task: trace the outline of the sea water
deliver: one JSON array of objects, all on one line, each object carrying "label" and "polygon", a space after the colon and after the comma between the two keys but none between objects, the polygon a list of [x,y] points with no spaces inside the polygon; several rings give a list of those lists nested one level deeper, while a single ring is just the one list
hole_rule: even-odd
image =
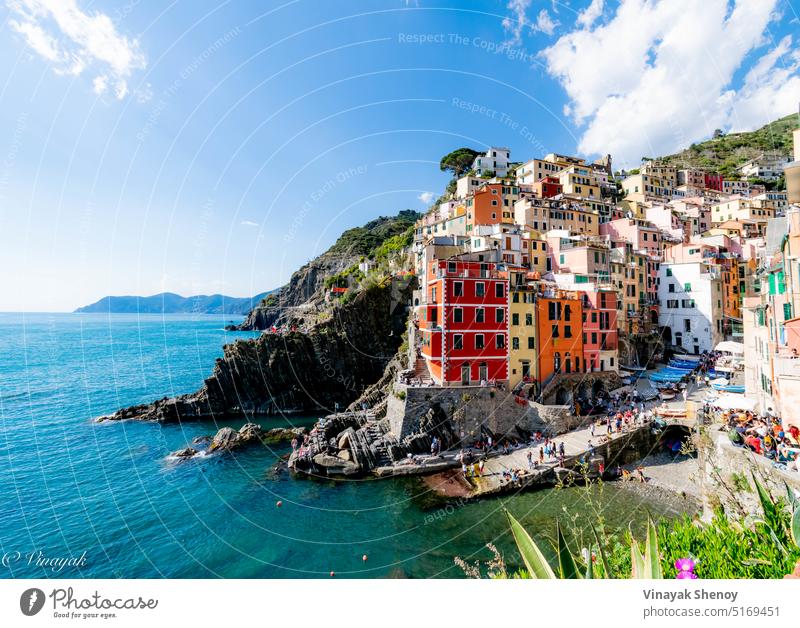
[{"label": "sea water", "polygon": [[[290,446],[256,447],[237,453],[176,462],[168,454],[225,425],[240,427],[242,420],[169,425],[133,421],[97,424],[92,419],[122,407],[197,390],[209,374],[225,343],[257,334],[223,331],[227,320],[213,315],[0,314],[0,577],[250,578],[351,577],[463,577],[454,556],[470,561],[492,557],[484,545],[494,543],[512,567],[519,566],[503,510],[507,507],[547,549],[557,519],[580,515],[579,527],[600,513],[610,529],[640,529],[648,513],[671,515],[680,511],[681,503],[653,499],[615,486],[546,490],[469,503],[436,501],[416,479],[355,479],[338,482],[292,478],[278,463]],[[326,411],[315,415],[262,417],[257,420],[266,428],[310,425]]]}]

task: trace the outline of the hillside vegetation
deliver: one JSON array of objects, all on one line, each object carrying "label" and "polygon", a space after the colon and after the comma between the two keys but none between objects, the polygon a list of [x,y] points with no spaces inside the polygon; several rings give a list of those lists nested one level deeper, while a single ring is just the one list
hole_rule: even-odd
[{"label": "hillside vegetation", "polygon": [[662,157],[661,160],[682,168],[699,168],[705,170],[718,172],[727,178],[736,178],[736,168],[766,151],[778,151],[787,155],[792,153],[792,132],[798,125],[798,114],[791,114],[768,124],[754,131],[724,134],[716,132],[715,137],[706,141],[694,144],[679,153]]}]

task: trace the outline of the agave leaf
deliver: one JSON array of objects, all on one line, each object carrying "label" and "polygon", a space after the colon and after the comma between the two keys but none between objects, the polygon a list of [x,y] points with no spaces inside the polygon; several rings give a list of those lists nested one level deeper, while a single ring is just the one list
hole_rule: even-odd
[{"label": "agave leaf", "polygon": [[556,579],[557,577],[545,558],[541,551],[521,524],[507,511],[506,512],[513,537],[519,550],[521,556],[531,578],[540,579]]},{"label": "agave leaf", "polygon": [[800,499],[791,488],[784,479],[784,485],[786,489],[788,500],[790,507],[796,507],[794,508],[800,507]]},{"label": "agave leaf", "polygon": [[[614,577],[613,576],[606,558],[605,553],[599,539],[598,535],[594,526],[590,524],[591,529],[596,543],[598,548],[598,555],[606,578],[610,579]],[[591,561],[591,555],[590,558]]]},{"label": "agave leaf", "polygon": [[769,493],[759,481],[753,472],[752,476],[765,516],[769,519],[773,520],[777,512],[776,507]]},{"label": "agave leaf", "polygon": [[594,579],[594,570],[591,555],[591,548],[588,549],[587,565],[585,575],[585,579]]},{"label": "agave leaf", "polygon": [[644,558],[639,548],[639,545],[635,538],[631,540],[631,558],[632,568],[631,579],[642,579],[646,577],[644,574],[645,569]]},{"label": "agave leaf", "polygon": [[795,509],[792,517],[790,529],[792,538],[796,546],[800,547],[800,504]]},{"label": "agave leaf", "polygon": [[557,551],[560,575],[562,579],[573,579],[580,578],[579,572],[571,552],[564,538],[560,525],[557,520]]},{"label": "agave leaf", "polygon": [[663,572],[660,561],[658,540],[656,527],[653,521],[649,517],[645,549],[645,572],[649,578],[656,579],[663,579]]}]

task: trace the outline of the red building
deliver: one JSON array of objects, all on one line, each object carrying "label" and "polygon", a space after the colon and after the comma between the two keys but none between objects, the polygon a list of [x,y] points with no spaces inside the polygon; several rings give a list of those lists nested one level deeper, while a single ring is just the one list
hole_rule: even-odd
[{"label": "red building", "polygon": [[483,382],[508,380],[509,345],[508,340],[508,305],[509,283],[507,278],[501,277],[493,263],[455,259],[432,261],[427,270],[427,292],[420,322],[423,343],[422,352],[434,380],[441,385],[478,385]]},{"label": "red building", "polygon": [[723,179],[722,175],[708,173],[704,173],[704,184],[706,188],[716,190],[722,192],[723,190]]},{"label": "red building", "polygon": [[558,178],[550,176],[547,176],[537,181],[533,184],[534,194],[539,198],[551,198],[562,193],[562,186]]},{"label": "red building", "polygon": [[615,363],[618,346],[617,317],[617,292],[611,287],[585,292],[583,296],[583,309],[582,313],[583,329],[584,372],[590,372],[614,370],[619,366]]}]

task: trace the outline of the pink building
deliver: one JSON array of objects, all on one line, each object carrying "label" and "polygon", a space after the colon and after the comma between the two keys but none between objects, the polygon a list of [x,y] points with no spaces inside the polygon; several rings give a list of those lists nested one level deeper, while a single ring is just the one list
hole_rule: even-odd
[{"label": "pink building", "polygon": [[632,244],[634,250],[646,250],[657,254],[660,250],[661,236],[659,229],[649,221],[626,218],[608,221],[600,225],[600,234],[609,236],[614,241],[625,241]]}]

